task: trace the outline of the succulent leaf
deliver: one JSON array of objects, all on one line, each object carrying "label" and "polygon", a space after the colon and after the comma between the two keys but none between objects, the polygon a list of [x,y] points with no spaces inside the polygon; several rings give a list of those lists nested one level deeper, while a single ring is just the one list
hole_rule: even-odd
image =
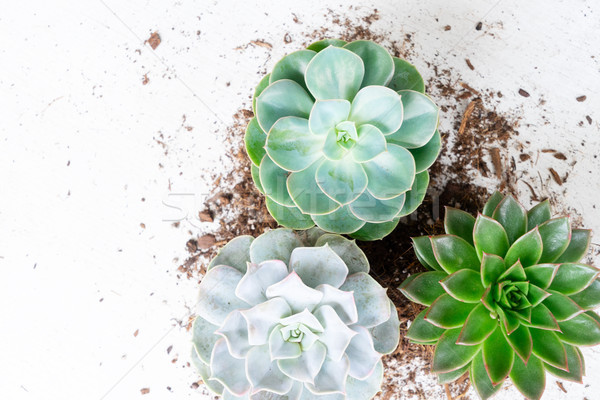
[{"label": "succulent leaf", "polygon": [[402,194],[411,189],[415,176],[415,162],[410,152],[404,148],[393,144],[388,144],[388,151],[380,154],[371,160],[362,164],[368,178],[368,191],[375,197],[383,200],[393,198]]},{"label": "succulent leaf", "polygon": [[482,304],[478,304],[469,314],[467,318],[457,341],[457,344],[468,345],[474,345],[483,343],[495,330],[498,325],[496,318],[491,317],[489,310]]},{"label": "succulent leaf", "polygon": [[373,125],[365,124],[358,127],[357,134],[358,139],[356,145],[351,149],[350,154],[356,163],[363,163],[369,161],[387,150],[387,143],[385,137],[378,128]]},{"label": "succulent leaf", "polygon": [[560,330],[557,320],[547,307],[542,303],[532,308],[532,312],[531,321],[528,323],[523,323],[527,326],[532,327],[539,329],[558,331]]},{"label": "succulent leaf", "polygon": [[318,41],[317,41],[308,46],[307,49],[317,52],[319,52],[324,49],[330,46],[341,47],[343,47],[347,42],[343,40],[339,39],[323,39]]},{"label": "succulent leaf", "polygon": [[233,394],[239,396],[245,395],[249,391],[251,387],[245,373],[245,363],[244,359],[239,359],[232,356],[229,352],[225,339],[219,339],[216,343],[213,349],[210,363],[212,372],[210,379],[216,380],[220,383]]},{"label": "succulent leaf", "polygon": [[304,230],[312,227],[315,225],[310,215],[304,214],[296,207],[287,207],[279,204],[267,197],[266,200],[266,206],[269,212],[278,223],[293,229]]},{"label": "succulent leaf", "polygon": [[365,74],[362,82],[361,87],[372,85],[377,85],[386,86],[392,79],[394,72],[394,63],[391,55],[382,47],[371,41],[365,40],[358,40],[347,44],[343,47],[350,50],[358,55],[362,59],[365,66]]},{"label": "succulent leaf", "polygon": [[194,350],[201,361],[206,364],[210,363],[210,358],[214,344],[221,338],[213,332],[219,327],[210,323],[202,317],[197,317],[194,321],[192,326],[193,338],[192,338]]},{"label": "succulent leaf", "polygon": [[509,248],[508,238],[504,229],[500,223],[493,219],[480,214],[475,221],[472,231],[472,241],[474,242],[474,246],[480,259],[483,257],[483,253],[492,254],[504,258]]},{"label": "succulent leaf", "polygon": [[309,350],[303,351],[299,357],[287,359],[281,359],[277,361],[278,369],[289,377],[297,381],[307,383],[313,383],[316,376],[320,370],[325,360],[327,351],[325,346],[319,342],[316,342]]},{"label": "succulent leaf", "polygon": [[524,269],[525,272],[529,281],[542,289],[548,289],[554,278],[558,270],[559,265],[555,264],[538,264]]},{"label": "succulent leaf", "polygon": [[488,200],[484,206],[484,207],[481,213],[486,216],[492,218],[495,210],[498,205],[504,198],[504,197],[500,192],[496,191]]},{"label": "succulent leaf", "polygon": [[507,333],[503,325],[499,325],[503,333],[510,346],[523,362],[527,363],[530,358],[532,351],[533,343],[531,335],[528,327],[521,325],[510,334]]},{"label": "succulent leaf", "polygon": [[445,330],[434,325],[424,319],[427,312],[427,310],[424,310],[419,313],[415,319],[411,324],[406,334],[406,337],[414,341],[422,342],[426,342],[437,341],[445,331]]},{"label": "succulent leaf", "polygon": [[444,294],[439,296],[430,307],[425,317],[427,321],[441,328],[450,329],[456,328],[462,326],[465,322],[468,316],[475,306],[474,304],[466,303],[457,300],[448,294]]},{"label": "succulent leaf", "polygon": [[554,290],[566,295],[571,295],[579,292],[590,286],[600,273],[600,270],[597,269],[585,264],[564,263],[559,266],[556,275],[552,281],[549,289]]},{"label": "succulent leaf", "polygon": [[457,370],[446,373],[441,373],[437,375],[438,379],[438,384],[442,385],[453,382],[457,379],[464,375],[468,370],[470,367],[469,363],[463,367],[458,369]]},{"label": "succulent leaf", "polygon": [[343,357],[337,360],[326,357],[319,372],[314,379],[314,384],[307,383],[306,388],[313,393],[326,395],[331,394],[343,394],[345,390],[347,381],[350,364],[348,356],[344,355]]},{"label": "succulent leaf", "polygon": [[247,377],[254,391],[269,391],[278,394],[285,394],[292,388],[294,381],[280,371],[277,367],[277,360],[272,360],[269,354],[268,345],[252,347],[245,358],[246,364]]},{"label": "succulent leaf", "polygon": [[316,287],[320,284],[327,284],[332,286],[338,288],[344,283],[348,274],[348,268],[342,259],[326,244],[324,246],[311,248],[305,247],[300,247],[293,250],[290,257],[289,264],[289,269],[296,272],[305,284],[312,288]]},{"label": "succulent leaf", "polygon": [[586,229],[572,229],[571,239],[567,248],[558,258],[555,262],[558,263],[576,263],[580,261],[585,255],[588,252],[591,240],[591,231]]},{"label": "succulent leaf", "polygon": [[235,296],[235,288],[243,276],[241,272],[234,268],[227,266],[219,265],[207,272],[200,285],[199,291],[200,291],[199,297],[198,314],[213,325],[221,325],[229,313],[237,309],[248,307],[248,304]]},{"label": "succulent leaf", "polygon": [[492,385],[495,386],[504,381],[508,376],[512,367],[514,359],[514,352],[502,332],[499,325],[494,332],[484,341],[482,349],[484,364],[490,378]]},{"label": "succulent leaf", "polygon": [[268,133],[277,120],[283,117],[294,116],[308,119],[313,105],[313,101],[309,94],[297,82],[287,79],[283,79],[273,83],[264,89],[256,101],[256,115],[260,126],[264,132]]},{"label": "succulent leaf", "polygon": [[535,227],[541,225],[547,221],[551,219],[551,211],[549,202],[550,201],[546,200],[538,204],[528,211],[527,216],[528,225],[527,230],[530,231]]},{"label": "succulent leaf", "polygon": [[394,66],[394,75],[388,86],[396,91],[403,90],[414,90],[421,93],[425,93],[425,87],[423,79],[417,70],[415,66],[404,60],[393,56]]},{"label": "succulent leaf", "polygon": [[333,234],[322,234],[313,245],[315,247],[320,247],[326,244],[344,261],[348,269],[348,276],[359,272],[369,272],[369,262],[362,250],[357,246],[354,240],[349,240],[341,236]]},{"label": "succulent leaf", "polygon": [[367,379],[361,380],[356,379],[349,375],[346,384],[346,395],[349,400],[360,400],[373,398],[380,389],[380,383],[383,378],[383,365],[380,360],[376,365],[371,375]]},{"label": "succulent leaf", "polygon": [[256,100],[259,95],[269,86],[270,82],[270,74],[266,74],[261,80],[255,89],[253,96],[252,105],[252,110],[254,114],[255,116],[256,114]]},{"label": "succulent leaf", "polygon": [[572,300],[568,297],[559,292],[549,290],[550,296],[548,297],[542,302],[549,310],[556,319],[559,322],[568,320],[584,312],[584,310],[580,307]]},{"label": "succulent leaf", "polygon": [[381,287],[375,280],[365,273],[360,272],[348,277],[344,283],[340,288],[343,291],[353,292],[358,314],[358,325],[368,328],[374,327],[388,320],[390,316],[390,312],[386,290]]},{"label": "succulent leaf", "polygon": [[245,133],[245,144],[246,150],[254,166],[260,166],[261,161],[265,154],[265,150],[264,147],[266,142],[267,136],[260,127],[256,118],[256,116],[250,120]]},{"label": "succulent leaf", "polygon": [[544,366],[541,360],[536,357],[531,357],[527,363],[523,362],[520,358],[515,358],[511,372],[509,376],[517,388],[526,398],[534,400],[539,400],[541,397],[545,388],[546,376]]},{"label": "succulent leaf", "polygon": [[310,131],[315,135],[324,137],[326,135],[340,123],[347,120],[350,112],[351,104],[348,100],[318,100],[315,103],[310,113],[309,122]]},{"label": "succulent leaf", "polygon": [[475,222],[475,218],[470,214],[462,210],[450,207],[445,207],[445,211],[444,226],[446,233],[460,237],[473,246],[473,233]]},{"label": "succulent leaf", "polygon": [[568,216],[549,220],[540,225],[539,226],[539,231],[543,244],[543,251],[539,261],[541,263],[546,263],[553,262],[565,251],[569,244],[571,237],[571,229]]},{"label": "succulent leaf", "polygon": [[533,344],[533,354],[546,363],[555,367],[566,371],[568,369],[567,362],[566,352],[564,344],[562,343],[555,332],[534,328],[530,328],[530,332],[532,336]]},{"label": "succulent leaf", "polygon": [[557,332],[557,335],[563,342],[578,346],[590,346],[600,344],[600,322],[592,316],[593,312],[589,311],[578,315],[564,322],[559,322],[559,326],[562,332]]},{"label": "succulent leaf", "polygon": [[481,277],[482,283],[484,287],[488,287],[495,283],[498,279],[506,270],[504,263],[504,261],[501,257],[494,254],[489,254],[483,253],[481,265]]},{"label": "succulent leaf", "polygon": [[391,222],[402,209],[405,203],[406,195],[404,194],[388,200],[380,200],[372,196],[368,190],[366,190],[353,202],[349,206],[351,213],[360,219],[373,223]]},{"label": "succulent leaf", "polygon": [[[301,247],[302,243],[296,234],[291,229],[277,229],[266,232],[255,239],[250,246],[249,253],[251,263],[259,264],[264,261],[275,260],[279,260],[288,265],[290,255],[293,249],[297,247]],[[227,247],[222,249],[221,253],[225,254]]]},{"label": "succulent leaf", "polygon": [[322,157],[318,152],[322,147],[325,139],[310,132],[307,119],[295,117],[285,117],[279,119],[272,127],[267,139],[266,146],[266,150],[270,158],[279,166],[287,171],[297,172],[305,169]]},{"label": "succulent leaf", "polygon": [[325,231],[342,233],[347,234],[351,234],[357,231],[365,225],[366,221],[355,218],[348,206],[343,206],[328,214],[322,215],[314,215],[313,220],[319,227]]},{"label": "succulent leaf", "polygon": [[444,271],[430,271],[416,274],[410,277],[413,278],[405,280],[399,289],[407,297],[413,301],[426,306],[431,306],[434,301],[440,296],[446,292],[440,282],[442,280],[448,276]]},{"label": "succulent leaf", "polygon": [[361,89],[356,95],[352,103],[349,120],[354,121],[357,125],[370,124],[376,127],[385,135],[387,135],[398,130],[403,122],[403,104],[399,95],[394,91],[384,86],[368,86]]},{"label": "succulent leaf", "polygon": [[402,124],[397,130],[392,131],[388,138],[390,142],[400,145],[409,149],[419,148],[424,146],[428,143],[435,133],[438,125],[439,109],[428,96],[418,92],[410,90],[402,90],[397,92],[400,96],[404,112]]},{"label": "succulent leaf", "polygon": [[453,371],[463,367],[471,361],[480,350],[481,346],[479,345],[469,346],[457,345],[456,343],[461,329],[448,329],[443,333],[438,342],[434,354],[432,371],[436,373],[445,373]]},{"label": "succulent leaf", "polygon": [[485,367],[483,356],[483,351],[480,351],[473,359],[473,361],[470,365],[470,377],[473,385],[477,393],[481,399],[486,400],[495,395],[501,388],[501,384],[494,386]]},{"label": "succulent leaf", "polygon": [[507,196],[500,202],[494,211],[492,217],[499,222],[503,226],[505,230],[511,245],[520,237],[524,235],[527,230],[527,214],[523,207],[511,196]]},{"label": "succulent leaf", "polygon": [[284,206],[291,207],[295,206],[295,204],[291,197],[286,186],[286,181],[288,177],[288,172],[280,167],[267,155],[264,156],[259,168],[259,175],[262,187],[266,196],[270,198],[277,203]]},{"label": "succulent leaf", "polygon": [[413,213],[422,203],[427,192],[430,177],[428,171],[424,171],[416,174],[415,179],[410,190],[406,194],[405,202],[403,207],[398,214],[397,217],[405,216]]},{"label": "succulent leaf", "polygon": [[323,160],[316,172],[316,180],[321,190],[335,201],[343,205],[353,202],[364,192],[367,186],[367,175],[361,165],[356,163],[349,163],[342,160],[337,161],[327,160]]},{"label": "succulent leaf", "polygon": [[263,302],[267,300],[266,291],[268,287],[284,279],[288,276],[288,269],[284,262],[277,260],[264,261],[259,265],[249,263],[247,271],[236,286],[235,291],[235,295],[250,305],[255,305]]},{"label": "succulent leaf", "polygon": [[253,164],[251,164],[251,176],[254,183],[257,189],[260,193],[264,195],[265,193],[264,189],[260,180],[260,172],[259,167]]},{"label": "succulent leaf", "polygon": [[570,296],[570,298],[574,301],[581,307],[586,310],[592,310],[596,308],[600,307],[600,280],[594,280],[587,288],[582,291]]},{"label": "succulent leaf", "polygon": [[480,299],[484,293],[484,289],[481,285],[481,277],[479,273],[469,269],[463,269],[452,274],[440,281],[440,283],[447,293],[457,300],[469,303],[479,303]]},{"label": "succulent leaf", "polygon": [[408,149],[411,153],[415,159],[416,169],[417,174],[426,171],[430,167],[431,167],[439,155],[441,151],[441,135],[437,129],[432,138],[425,145],[421,147]]},{"label": "succulent leaf", "polygon": [[467,242],[457,236],[449,235],[431,236],[432,247],[436,259],[440,266],[449,274],[456,272],[462,269],[469,269],[479,271],[480,267],[480,261],[474,248]]},{"label": "succulent leaf", "polygon": [[390,318],[386,321],[374,327],[369,329],[369,331],[372,337],[375,351],[376,351],[382,354],[390,354],[395,350],[398,344],[400,332],[399,331],[399,321],[397,309],[393,302],[390,299],[389,303],[390,311]]},{"label": "succulent leaf", "polygon": [[433,250],[431,239],[431,237],[424,236],[420,237],[412,237],[413,247],[417,256],[422,264],[426,267],[433,270],[443,271],[443,269],[436,259]]},{"label": "succulent leaf", "polygon": [[523,267],[528,267],[536,264],[539,260],[542,254],[543,244],[541,236],[537,227],[527,233],[519,237],[510,247],[505,257],[505,265],[512,265],[519,260]]},{"label": "succulent leaf", "polygon": [[361,380],[367,378],[374,370],[382,355],[375,351],[372,338],[367,329],[361,326],[353,328],[357,334],[353,336],[347,349],[346,354],[350,362],[350,366],[349,375],[354,378]]},{"label": "succulent leaf", "polygon": [[319,52],[311,61],[306,68],[305,77],[306,84],[310,92],[317,100],[342,99],[352,101],[359,90],[365,74],[365,67],[361,58],[356,54],[346,49],[333,46],[330,46]]},{"label": "succulent leaf", "polygon": [[569,370],[567,371],[559,369],[547,364],[544,366],[547,371],[560,378],[579,383],[582,383],[582,378],[585,373],[584,368],[583,362],[583,358],[579,351],[576,347],[569,345],[565,344]]},{"label": "succulent leaf", "polygon": [[333,200],[323,192],[317,184],[315,177],[317,168],[321,165],[319,160],[304,170],[299,172],[292,173],[287,177],[286,186],[293,203],[301,211],[306,214],[313,215],[322,215],[330,213],[340,208],[340,204]]},{"label": "succulent leaf", "polygon": [[217,255],[209,264],[207,270],[210,270],[218,265],[225,265],[233,267],[242,273],[246,272],[247,265],[246,264],[249,259],[251,243],[254,241],[254,237],[247,235],[239,236],[233,239],[229,242],[219,251]]},{"label": "succulent leaf", "polygon": [[289,79],[294,81],[300,85],[306,90],[308,90],[304,78],[306,69],[309,63],[316,54],[316,52],[311,50],[299,50],[288,55],[281,59],[274,67],[271,73],[269,82],[272,84],[276,81],[284,79]]}]

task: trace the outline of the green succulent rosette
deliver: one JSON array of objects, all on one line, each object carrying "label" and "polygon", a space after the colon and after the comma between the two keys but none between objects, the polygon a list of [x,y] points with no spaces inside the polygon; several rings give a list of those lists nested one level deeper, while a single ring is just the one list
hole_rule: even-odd
[{"label": "green succulent rosette", "polygon": [[411,324],[406,336],[416,343],[436,346],[433,361],[433,372],[437,373],[440,383],[449,383],[468,371],[473,385],[481,398],[486,399],[494,395],[508,377],[522,394],[530,399],[540,399],[544,391],[546,371],[562,379],[580,382],[585,372],[583,356],[578,346],[600,345],[600,317],[592,310],[600,306],[600,270],[580,262],[589,249],[591,231],[572,228],[568,217],[552,218],[549,204],[547,200],[527,211],[512,197],[495,192],[477,218],[459,209],[446,208],[445,235],[413,238],[414,248],[419,261],[431,271],[411,275],[399,288],[406,297],[427,307]]},{"label": "green succulent rosette", "polygon": [[248,125],[245,138],[247,152],[252,162],[252,175],[257,187],[266,197],[267,208],[278,223],[288,228],[306,229],[316,225],[325,231],[348,235],[361,240],[381,239],[397,227],[400,217],[413,213],[423,200],[429,181],[428,169],[439,155],[442,140],[437,130],[439,109],[425,93],[423,80],[413,65],[403,60],[392,56],[382,47],[370,41],[323,40],[284,57],[258,85],[253,100],[254,117]]}]

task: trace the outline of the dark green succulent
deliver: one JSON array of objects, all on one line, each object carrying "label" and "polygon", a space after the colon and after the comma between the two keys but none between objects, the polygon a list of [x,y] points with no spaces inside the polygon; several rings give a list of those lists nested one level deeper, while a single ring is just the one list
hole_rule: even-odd
[{"label": "dark green succulent", "polygon": [[582,229],[572,229],[568,217],[552,218],[548,200],[527,211],[512,197],[495,192],[477,218],[461,210],[447,207],[445,218],[445,235],[413,238],[414,248],[419,261],[431,271],[411,275],[399,288],[410,300],[427,306],[412,323],[406,336],[416,343],[436,346],[433,361],[433,369],[441,383],[451,382],[468,371],[473,385],[481,398],[486,399],[494,395],[508,377],[527,398],[540,399],[545,387],[545,370],[562,379],[580,382],[584,373],[584,360],[578,346],[600,345],[600,317],[592,310],[600,305],[600,290],[599,269],[579,262],[589,250],[591,231]]}]

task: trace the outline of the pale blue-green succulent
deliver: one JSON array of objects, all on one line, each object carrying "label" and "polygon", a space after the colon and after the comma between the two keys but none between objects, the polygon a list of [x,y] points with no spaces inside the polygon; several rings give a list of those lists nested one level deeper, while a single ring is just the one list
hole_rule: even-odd
[{"label": "pale blue-green succulent", "polygon": [[382,354],[391,353],[397,346],[399,339],[399,322],[396,309],[383,288],[368,275],[369,265],[364,253],[352,241],[335,234],[327,234],[316,227],[298,235],[291,230],[282,228],[267,232],[255,239],[250,236],[241,236],[228,243],[211,263],[200,287],[200,296],[193,328],[193,359],[207,388],[226,399],[271,400],[345,399],[362,400],[370,399],[379,391],[383,376]]},{"label": "pale blue-green succulent", "polygon": [[424,82],[414,66],[389,54],[384,48],[370,41],[345,42],[340,40],[324,40],[284,57],[260,83],[256,90],[253,102],[255,116],[250,122],[245,135],[246,148],[252,162],[252,175],[259,190],[266,195],[267,208],[278,223],[289,228],[306,229],[316,225],[325,231],[348,235],[361,240],[381,239],[397,227],[400,217],[413,213],[423,200],[429,181],[428,169],[439,155],[442,140],[437,130],[439,109],[424,92]]}]

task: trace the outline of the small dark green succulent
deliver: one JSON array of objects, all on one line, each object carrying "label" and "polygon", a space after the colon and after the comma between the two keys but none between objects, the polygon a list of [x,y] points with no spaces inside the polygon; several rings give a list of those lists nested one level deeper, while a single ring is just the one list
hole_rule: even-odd
[{"label": "small dark green succulent", "polygon": [[547,200],[526,211],[513,197],[495,192],[476,219],[466,212],[452,208],[446,208],[445,225],[446,235],[413,238],[416,255],[421,263],[431,271],[411,275],[399,288],[410,300],[427,306],[412,323],[406,336],[416,343],[436,346],[432,367],[441,383],[451,382],[468,371],[473,385],[481,398],[486,399],[494,395],[508,377],[527,398],[540,399],[545,387],[545,371],[564,379],[580,382],[584,373],[584,360],[578,346],[600,345],[600,317],[592,310],[600,305],[600,290],[599,269],[579,262],[589,250],[591,231],[582,229],[572,229],[568,217],[551,218],[551,209]]}]

